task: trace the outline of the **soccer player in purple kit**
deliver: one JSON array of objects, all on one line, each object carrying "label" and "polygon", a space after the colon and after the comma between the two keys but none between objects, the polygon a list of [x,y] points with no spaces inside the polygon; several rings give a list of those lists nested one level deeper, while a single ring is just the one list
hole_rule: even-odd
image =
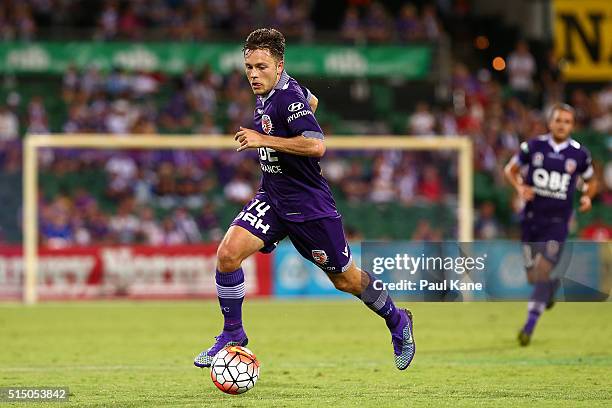
[{"label": "soccer player in purple kit", "polygon": [[578,176],[584,181],[579,211],[584,212],[591,209],[591,201],[597,190],[589,151],[570,137],[575,121],[575,110],[567,104],[555,104],[551,110],[548,123],[550,133],[522,143],[519,151],[505,167],[505,175],[525,204],[521,216],[521,222],[523,253],[528,282],[535,286],[528,305],[528,317],[518,336],[519,345],[525,346],[529,344],[536,324],[543,311],[552,307],[555,293],[560,283],[559,278],[550,275],[560,258],[564,243],[568,235],[568,226],[573,210],[573,202]]},{"label": "soccer player in purple kit", "polygon": [[384,319],[391,334],[396,366],[401,371],[408,367],[415,353],[411,314],[408,310],[396,308],[388,293],[374,287],[374,276],[356,267],[344,234],[341,218],[327,182],[320,172],[319,160],[325,153],[324,136],[310,106],[317,99],[284,71],[285,38],[278,30],[265,28],[256,30],[249,34],[243,48],[246,76],[257,99],[252,130],[241,127],[234,139],[239,143],[238,152],[248,149],[257,149],[262,173],[262,184],[256,195],[235,218],[218,248],[216,279],[218,297],[224,319],[223,329],[213,345],[195,358],[194,364],[199,367],[208,367],[216,353],[227,345],[245,345],[249,342],[242,323],[242,307],[245,291],[242,261],[257,251],[271,253],[279,241],[288,236],[301,255],[315,264],[326,273],[337,289],[355,295],[372,310]]}]

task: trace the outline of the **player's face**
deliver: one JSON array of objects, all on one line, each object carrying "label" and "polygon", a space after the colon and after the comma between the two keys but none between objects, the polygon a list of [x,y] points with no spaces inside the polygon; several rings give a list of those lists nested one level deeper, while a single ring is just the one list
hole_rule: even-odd
[{"label": "player's face", "polygon": [[245,73],[255,95],[266,95],[273,89],[283,71],[284,61],[279,61],[271,55],[268,50],[260,49],[255,50],[247,50],[245,54]]},{"label": "player's face", "polygon": [[553,114],[549,122],[549,128],[553,136],[557,140],[562,141],[568,138],[573,128],[574,124],[574,118],[572,113],[564,110],[557,109]]}]

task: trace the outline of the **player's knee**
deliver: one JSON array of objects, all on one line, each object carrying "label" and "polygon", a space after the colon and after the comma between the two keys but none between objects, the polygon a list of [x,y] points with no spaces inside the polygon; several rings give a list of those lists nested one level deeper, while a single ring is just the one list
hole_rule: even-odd
[{"label": "player's knee", "polygon": [[230,246],[229,245],[221,244],[217,251],[217,269],[221,272],[231,272],[239,268],[242,262],[242,259],[238,251]]}]

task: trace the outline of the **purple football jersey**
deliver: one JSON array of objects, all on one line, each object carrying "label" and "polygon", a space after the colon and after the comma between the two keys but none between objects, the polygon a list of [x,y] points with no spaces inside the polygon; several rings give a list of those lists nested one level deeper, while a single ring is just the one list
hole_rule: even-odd
[{"label": "purple football jersey", "polygon": [[[300,222],[338,215],[334,200],[327,182],[320,172],[319,159],[280,152],[270,148],[258,148],[262,175],[261,189],[266,192],[270,203],[278,215],[283,219],[294,222]],[[264,97],[258,97],[254,114],[254,129],[266,135],[288,138],[302,135],[309,138],[323,139],[323,133],[309,106],[305,92],[296,81],[283,71],[280,80],[272,91]]]},{"label": "purple football jersey", "polygon": [[534,199],[527,202],[523,211],[523,219],[532,221],[536,223],[540,221],[567,222],[571,216],[578,175],[586,181],[593,176],[590,153],[575,140],[569,139],[559,144],[555,143],[551,135],[547,134],[521,144],[519,152],[515,159],[521,166],[521,173],[526,184],[532,186],[535,194]]}]

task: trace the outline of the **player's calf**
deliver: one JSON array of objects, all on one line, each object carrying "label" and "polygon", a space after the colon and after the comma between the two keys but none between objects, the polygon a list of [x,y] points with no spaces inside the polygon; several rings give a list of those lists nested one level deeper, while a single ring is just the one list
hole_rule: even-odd
[{"label": "player's calf", "polygon": [[398,369],[403,370],[407,368],[411,362],[414,356],[415,350],[412,321],[412,314],[408,311],[404,309],[398,309],[386,290],[378,288],[375,284],[376,278],[368,273],[357,268],[353,263],[344,274],[344,279],[337,276],[331,277],[336,287],[344,288],[346,292],[351,293],[360,298],[365,305],[385,320],[387,326],[391,332],[396,366]]},{"label": "player's calf", "polygon": [[346,272],[338,274],[328,274],[335,288],[343,292],[348,293],[355,295],[359,295],[362,291],[362,282],[360,274],[355,274],[350,268]]}]

